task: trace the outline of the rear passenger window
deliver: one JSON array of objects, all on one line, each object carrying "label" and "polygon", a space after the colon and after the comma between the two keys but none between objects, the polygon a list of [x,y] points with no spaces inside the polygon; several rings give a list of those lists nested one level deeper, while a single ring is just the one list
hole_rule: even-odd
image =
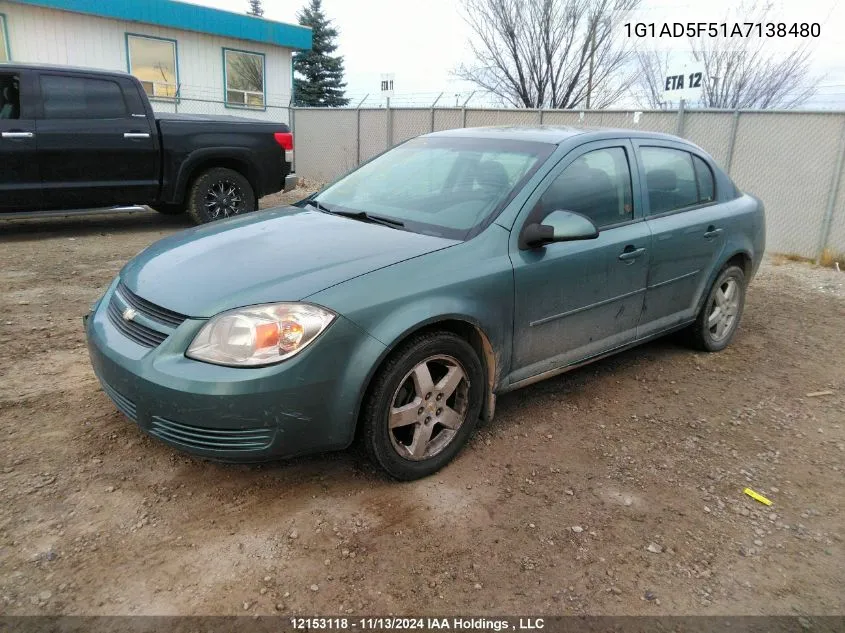
[{"label": "rear passenger window", "polygon": [[598,228],[620,223],[633,219],[632,191],[629,166],[625,150],[619,146],[588,152],[578,158],[563,171],[552,183],[542,196],[534,212],[538,222],[555,210],[565,210],[577,212],[591,219]]},{"label": "rear passenger window", "polygon": [[712,202],[715,198],[715,192],[714,177],[712,171],[707,163],[697,156],[693,155],[693,161],[698,184],[699,198],[699,202]]},{"label": "rear passenger window", "polygon": [[655,147],[642,147],[640,151],[645,173],[651,215],[663,213],[698,204],[699,200],[698,187],[691,154],[685,151]]},{"label": "rear passenger window", "polygon": [[48,119],[97,119],[122,118],[127,116],[127,109],[120,86],[115,81],[53,75],[42,75],[40,79],[44,112],[44,117]]}]

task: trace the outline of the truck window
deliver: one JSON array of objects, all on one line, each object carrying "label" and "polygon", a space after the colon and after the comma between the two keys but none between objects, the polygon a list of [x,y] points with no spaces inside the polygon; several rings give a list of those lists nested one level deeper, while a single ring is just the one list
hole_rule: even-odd
[{"label": "truck window", "polygon": [[40,81],[45,119],[96,119],[125,118],[128,112],[119,84],[115,81],[56,75],[42,75]]},{"label": "truck window", "polygon": [[19,76],[16,74],[0,74],[0,119],[4,120],[9,119],[20,119],[20,103]]}]

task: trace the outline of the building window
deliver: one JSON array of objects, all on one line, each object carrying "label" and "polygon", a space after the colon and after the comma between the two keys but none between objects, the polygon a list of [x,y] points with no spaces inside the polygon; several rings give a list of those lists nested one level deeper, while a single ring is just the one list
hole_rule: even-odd
[{"label": "building window", "polygon": [[178,82],[177,44],[174,40],[127,34],[127,44],[129,72],[139,79],[147,95],[152,99],[172,99],[177,97],[179,83]]},{"label": "building window", "polygon": [[6,18],[4,14],[0,14],[0,62],[10,61],[11,58],[9,46]]},{"label": "building window", "polygon": [[224,49],[225,83],[225,98],[227,106],[254,108],[265,108],[265,58],[263,54],[253,53],[228,49]]}]

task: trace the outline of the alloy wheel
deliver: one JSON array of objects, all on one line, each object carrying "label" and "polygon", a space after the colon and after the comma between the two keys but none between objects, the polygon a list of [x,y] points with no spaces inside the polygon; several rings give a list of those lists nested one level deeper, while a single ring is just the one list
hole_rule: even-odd
[{"label": "alloy wheel", "polygon": [[210,186],[206,194],[204,202],[209,218],[213,220],[230,217],[238,214],[244,211],[243,193],[240,188],[236,183],[224,179],[218,181]]},{"label": "alloy wheel", "polygon": [[467,416],[469,401],[470,384],[465,370],[455,358],[445,355],[436,355],[425,359],[405,375],[393,396],[388,414],[388,429],[392,445],[400,456],[413,461],[429,459],[442,451],[451,443]]},{"label": "alloy wheel", "polygon": [[707,320],[707,327],[714,341],[721,341],[731,333],[735,323],[740,304],[740,287],[736,279],[729,277],[714,291]]}]

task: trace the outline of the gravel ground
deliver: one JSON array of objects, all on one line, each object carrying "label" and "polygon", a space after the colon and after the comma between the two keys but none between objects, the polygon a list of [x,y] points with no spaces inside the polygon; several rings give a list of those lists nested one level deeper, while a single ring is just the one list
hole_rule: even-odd
[{"label": "gravel ground", "polygon": [[[152,242],[189,224],[184,219],[149,214],[0,222],[0,343],[4,352],[0,376],[0,614],[481,614],[844,614],[843,488],[845,365],[842,361],[845,274],[790,262],[767,262],[752,284],[742,325],[731,347],[719,354],[696,353],[667,338],[500,398],[496,420],[482,427],[455,463],[428,480],[400,485],[384,478],[356,450],[262,466],[225,466],[188,457],[146,436],[120,415],[101,391],[88,365],[80,318],[127,259]],[[768,508],[742,494],[747,485],[774,500]],[[301,190],[262,205],[289,200]]]}]

